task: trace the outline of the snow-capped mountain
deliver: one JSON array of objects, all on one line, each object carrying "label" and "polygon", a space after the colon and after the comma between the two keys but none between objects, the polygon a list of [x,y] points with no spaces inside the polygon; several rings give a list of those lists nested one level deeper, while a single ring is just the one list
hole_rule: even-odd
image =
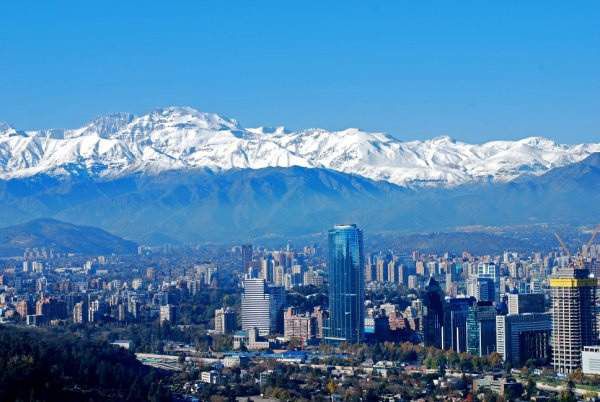
[{"label": "snow-capped mountain", "polygon": [[509,181],[525,173],[538,175],[554,168],[578,162],[595,152],[600,152],[600,144],[561,145],[540,137],[531,137],[516,141],[495,141],[482,144],[468,144],[441,137],[425,141],[401,141],[384,133],[370,133],[353,128],[333,132],[322,129],[311,129],[293,132],[282,128],[243,128],[237,121],[215,114],[205,113],[186,107],[169,107],[138,117],[124,113],[101,117],[78,129],[58,130],[20,131],[0,121],[0,179],[23,178],[43,173],[55,176],[75,174],[85,174],[102,179],[121,177],[133,173],[155,174],[163,171],[208,168],[214,170],[247,169],[297,166],[311,168],[324,168],[401,185],[428,185],[451,186],[484,180]]}]

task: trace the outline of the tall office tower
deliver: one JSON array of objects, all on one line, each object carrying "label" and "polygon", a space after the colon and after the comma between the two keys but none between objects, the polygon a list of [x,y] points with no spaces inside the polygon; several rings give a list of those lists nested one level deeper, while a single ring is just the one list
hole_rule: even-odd
[{"label": "tall office tower", "polygon": [[444,321],[442,347],[444,349],[451,349],[458,353],[466,352],[467,348],[467,336],[466,332],[467,326],[467,317],[469,309],[477,301],[472,297],[459,297],[455,298],[447,299],[444,308]]},{"label": "tall office tower", "polygon": [[228,334],[232,333],[235,329],[236,325],[236,321],[235,312],[228,307],[226,308],[216,309],[214,318],[215,322],[215,332],[221,334]]},{"label": "tall office tower", "polygon": [[467,328],[467,350],[471,355],[486,356],[496,350],[496,310],[491,301],[480,301],[469,308],[466,322]]},{"label": "tall office tower", "polygon": [[272,333],[279,332],[283,329],[283,307],[285,303],[285,292],[284,288],[276,286],[269,286],[263,278],[251,278],[247,277],[243,280],[242,309],[242,329],[246,331],[257,327],[260,336],[268,335]]},{"label": "tall office tower", "polygon": [[526,313],[518,314],[500,315],[496,316],[496,350],[502,356],[503,360],[510,363],[515,367],[520,367],[526,363],[528,359],[548,359],[550,355],[550,337],[552,329],[552,318],[550,313]]},{"label": "tall office tower", "polygon": [[362,232],[354,223],[345,225],[337,225],[329,231],[328,237],[329,249],[328,265],[329,279],[329,316],[325,339],[329,342],[343,342],[356,343],[361,341],[364,336],[364,269],[363,236]]},{"label": "tall office tower", "polygon": [[496,301],[496,287],[493,279],[486,277],[470,277],[467,282],[467,295],[474,297],[479,301]]},{"label": "tall office tower", "polygon": [[241,246],[241,255],[243,272],[247,272],[247,271],[250,267],[252,263],[253,253],[253,248],[252,244],[245,244]]},{"label": "tall office tower", "polygon": [[174,305],[168,304],[166,305],[160,306],[160,314],[159,321],[161,325],[167,322],[174,324],[176,320],[176,309]]},{"label": "tall office tower", "polygon": [[561,268],[550,280],[552,303],[552,350],[554,370],[561,373],[570,373],[581,367],[581,354],[584,346],[592,346],[597,344],[598,332],[595,320],[595,313],[597,278],[589,278],[589,271],[585,269]]},{"label": "tall office tower", "polygon": [[528,293],[524,294],[508,294],[508,313],[511,314],[536,313],[542,313],[545,311],[544,304],[544,294],[540,293]]},{"label": "tall office tower", "polygon": [[426,346],[432,346],[441,349],[443,336],[442,334],[444,325],[444,295],[438,282],[432,277],[431,277],[426,287],[426,291],[424,296],[423,303],[425,310],[423,318],[423,332],[424,342]]}]

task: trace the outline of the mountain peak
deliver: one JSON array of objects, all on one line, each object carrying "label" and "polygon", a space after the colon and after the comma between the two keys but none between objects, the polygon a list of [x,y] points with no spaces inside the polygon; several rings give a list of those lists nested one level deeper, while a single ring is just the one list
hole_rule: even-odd
[{"label": "mountain peak", "polygon": [[154,119],[165,122],[170,122],[176,124],[192,124],[202,129],[213,130],[239,130],[240,126],[236,120],[214,113],[201,112],[191,107],[185,106],[171,106],[169,107],[156,109],[147,116]]},{"label": "mountain peak", "polygon": [[102,138],[109,138],[130,123],[134,118],[134,114],[121,112],[119,113],[112,113],[98,117],[79,130],[70,130],[65,133],[65,138],[74,138],[89,135],[96,135]]},{"label": "mountain peak", "polygon": [[540,136],[530,136],[532,137],[527,137],[517,141],[522,144],[526,144],[532,146],[556,146],[555,142],[547,138]]},{"label": "mountain peak", "polygon": [[456,143],[456,140],[453,138],[447,135],[442,135],[432,138],[430,141],[433,143],[452,143],[452,144]]}]

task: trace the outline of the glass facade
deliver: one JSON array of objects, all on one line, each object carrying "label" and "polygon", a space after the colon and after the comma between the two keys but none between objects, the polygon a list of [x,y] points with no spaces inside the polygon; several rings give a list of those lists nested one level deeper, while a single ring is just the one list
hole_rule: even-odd
[{"label": "glass facade", "polygon": [[466,324],[467,328],[467,352],[476,356],[483,356],[488,355],[496,350],[496,312],[495,308],[491,302],[482,301],[470,307],[468,312]]},{"label": "glass facade", "polygon": [[329,249],[328,267],[329,277],[329,318],[326,330],[326,340],[333,343],[342,342],[357,343],[363,340],[364,334],[364,267],[363,238],[362,231],[353,224],[347,225],[337,225],[329,231],[328,239]]}]

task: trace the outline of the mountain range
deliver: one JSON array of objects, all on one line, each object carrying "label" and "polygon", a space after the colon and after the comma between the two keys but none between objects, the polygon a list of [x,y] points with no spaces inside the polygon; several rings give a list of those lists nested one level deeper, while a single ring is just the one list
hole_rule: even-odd
[{"label": "mountain range", "polygon": [[390,136],[353,129],[333,132],[317,129],[294,132],[283,129],[243,128],[234,120],[185,108],[166,108],[138,117],[127,114],[107,116],[76,130],[21,131],[0,124],[0,227],[48,217],[81,225],[97,226],[126,238],[149,244],[185,242],[241,241],[318,233],[339,222],[356,222],[369,233],[445,230],[465,225],[500,225],[546,223],[592,224],[600,214],[600,152],[600,144],[562,145],[537,137],[516,141],[497,141],[472,146],[443,137],[427,141],[402,142]]},{"label": "mountain range", "polygon": [[55,176],[87,175],[99,179],[115,179],[138,173],[155,175],[162,172],[207,169],[217,172],[239,169],[249,169],[301,167],[327,169],[403,186],[437,186],[448,187],[477,182],[507,182],[525,174],[539,175],[555,168],[578,162],[595,152],[600,152],[600,144],[561,145],[540,137],[531,137],[516,141],[494,141],[481,144],[466,144],[444,136],[425,141],[401,141],[387,134],[367,132],[354,128],[338,131],[319,129],[289,131],[284,128],[244,128],[235,120],[216,114],[200,112],[188,107],[172,107],[156,110],[141,116],[123,113],[101,117],[77,129],[50,129],[34,131],[19,130],[0,122],[0,179],[31,177],[40,174]]}]

